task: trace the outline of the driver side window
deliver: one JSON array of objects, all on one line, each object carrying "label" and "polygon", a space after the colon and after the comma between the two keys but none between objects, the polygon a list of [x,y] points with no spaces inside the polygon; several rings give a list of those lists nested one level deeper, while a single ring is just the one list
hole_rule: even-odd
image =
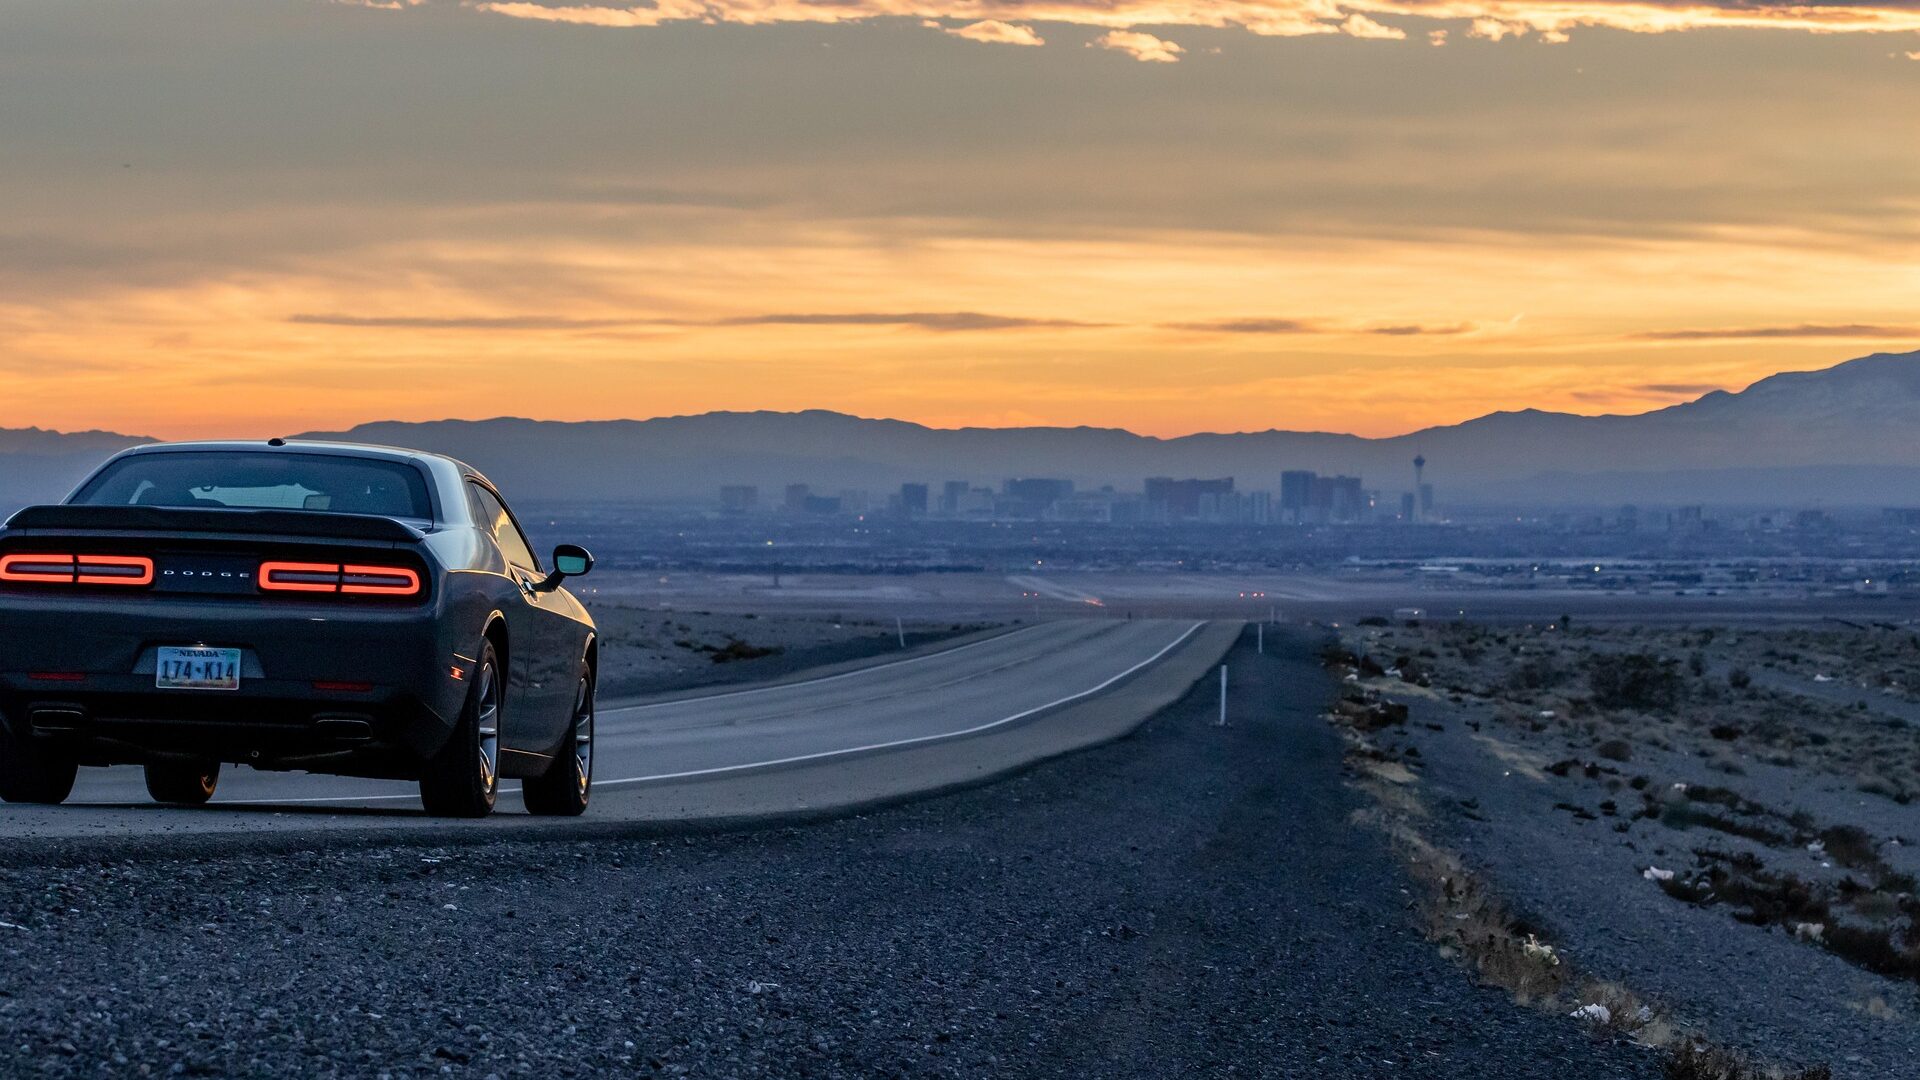
[{"label": "driver side window", "polygon": [[529,571],[538,572],[540,567],[531,547],[505,506],[492,491],[475,483],[469,483],[469,489],[474,499],[480,523],[492,533],[506,558],[515,566]]}]

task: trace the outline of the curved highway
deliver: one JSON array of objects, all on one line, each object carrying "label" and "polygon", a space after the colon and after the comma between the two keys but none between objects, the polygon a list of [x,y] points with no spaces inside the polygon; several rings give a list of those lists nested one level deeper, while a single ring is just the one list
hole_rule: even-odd
[{"label": "curved highway", "polygon": [[[630,704],[603,703],[597,722],[595,799],[584,822],[691,822],[817,814],[984,779],[1125,732],[1183,693],[1225,651],[1238,627],[1185,621],[1084,620],[1041,624],[971,643],[815,678]],[[213,806],[195,810],[152,805],[139,768],[84,769],[67,805],[54,808],[0,807],[0,837],[59,837],[277,831],[292,828],[483,826],[425,818],[412,783],[260,772],[227,765]],[[500,811],[490,821],[536,822],[523,813],[516,781],[503,784]]]}]

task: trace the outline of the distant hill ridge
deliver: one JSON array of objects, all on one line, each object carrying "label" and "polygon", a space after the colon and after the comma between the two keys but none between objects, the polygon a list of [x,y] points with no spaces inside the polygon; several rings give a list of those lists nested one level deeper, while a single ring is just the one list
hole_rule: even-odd
[{"label": "distant hill ridge", "polygon": [[[1372,487],[1394,494],[1411,486],[1411,458],[1422,453],[1443,499],[1501,502],[1671,501],[1920,505],[1920,352],[1868,356],[1819,371],[1777,373],[1737,393],[1721,391],[1647,414],[1591,417],[1526,409],[1382,439],[1286,430],[1160,438],[1106,427],[938,428],[903,421],[859,418],[829,411],[713,413],[642,420],[566,422],[514,418],[373,423],[301,436],[410,446],[453,454],[484,470],[522,497],[709,499],[722,484],[755,484],[773,496],[784,483],[807,483],[828,492],[849,488],[885,493],[904,481],[995,483],[1014,476],[1059,476],[1083,485],[1137,490],[1145,476],[1233,476],[1246,489],[1274,489],[1283,469],[1358,474]],[[103,432],[72,435],[0,429],[0,453],[10,474],[16,456],[96,457],[135,440]],[[0,500],[17,485],[0,479]]]}]

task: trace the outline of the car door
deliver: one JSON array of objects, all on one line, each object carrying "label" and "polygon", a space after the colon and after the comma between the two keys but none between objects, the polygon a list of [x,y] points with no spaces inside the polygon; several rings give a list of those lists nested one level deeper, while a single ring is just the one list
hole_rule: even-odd
[{"label": "car door", "polygon": [[510,639],[509,695],[503,721],[502,741],[507,748],[523,752],[530,749],[544,752],[559,741],[571,719],[576,656],[571,643],[573,621],[567,617],[565,605],[556,603],[555,594],[534,588],[546,576],[541,563],[513,514],[495,489],[475,481],[472,486],[483,522],[493,534],[515,586],[515,598],[507,614]]}]

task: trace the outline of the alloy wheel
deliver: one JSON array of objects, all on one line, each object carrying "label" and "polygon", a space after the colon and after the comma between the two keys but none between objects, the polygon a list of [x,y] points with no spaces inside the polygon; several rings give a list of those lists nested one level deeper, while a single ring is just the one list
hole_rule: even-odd
[{"label": "alloy wheel", "polygon": [[499,728],[499,705],[498,686],[494,668],[490,663],[482,668],[479,677],[477,712],[478,746],[477,763],[483,788],[489,792],[494,791],[498,776]]},{"label": "alloy wheel", "polygon": [[582,679],[579,690],[574,714],[574,760],[575,780],[582,798],[586,796],[590,788],[592,772],[592,747],[594,732],[594,697],[591,679]]}]

